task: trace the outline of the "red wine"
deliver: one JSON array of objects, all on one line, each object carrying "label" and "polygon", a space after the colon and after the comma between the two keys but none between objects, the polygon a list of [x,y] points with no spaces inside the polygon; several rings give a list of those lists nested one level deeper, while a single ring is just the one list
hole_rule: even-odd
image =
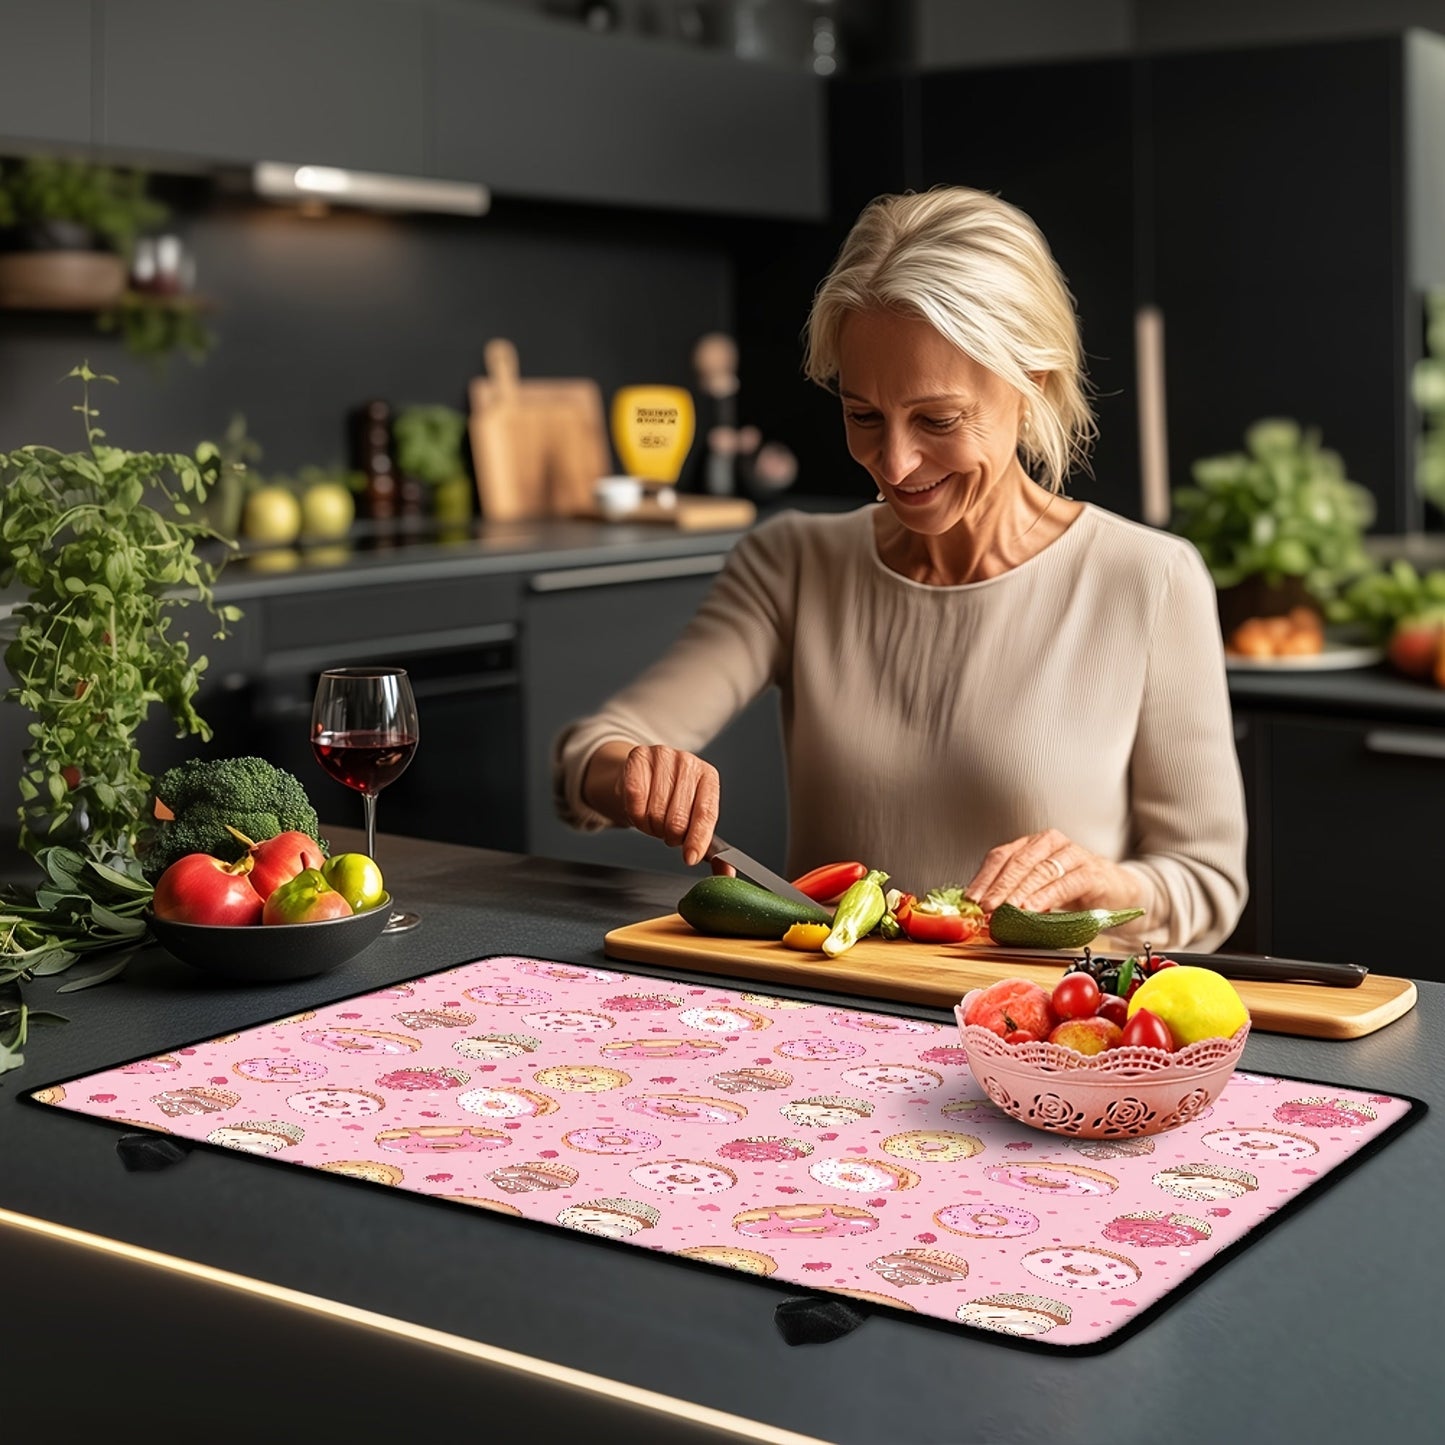
[{"label": "red wine", "polygon": [[318,761],[324,770],[341,783],[364,794],[375,794],[399,777],[409,764],[417,748],[418,740],[415,736],[387,730],[350,730],[345,732],[319,732],[312,737],[312,746]]}]

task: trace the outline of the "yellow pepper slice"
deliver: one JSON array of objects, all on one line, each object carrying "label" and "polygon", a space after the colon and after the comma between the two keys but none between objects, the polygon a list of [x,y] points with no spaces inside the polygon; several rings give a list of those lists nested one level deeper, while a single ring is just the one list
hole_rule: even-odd
[{"label": "yellow pepper slice", "polygon": [[796,950],[818,952],[831,931],[830,925],[800,923],[792,924],[781,940],[784,945]]}]

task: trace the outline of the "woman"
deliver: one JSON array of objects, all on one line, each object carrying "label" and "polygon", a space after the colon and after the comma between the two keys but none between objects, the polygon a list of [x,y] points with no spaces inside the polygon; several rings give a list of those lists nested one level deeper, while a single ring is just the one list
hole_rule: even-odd
[{"label": "woman", "polygon": [[1066,497],[1063,484],[1094,434],[1073,300],[1041,234],[1024,213],[983,192],[956,188],[877,199],[862,213],[815,298],[807,333],[806,375],[840,395],[849,449],[877,485],[879,506],[823,516],[783,513],[739,542],[708,598],[675,646],[637,681],[558,737],[554,759],[561,812],[582,829],[629,823],[701,860],[719,814],[721,779],[696,753],[771,683],[781,688],[790,803],[789,876],[826,862],[861,858],[912,892],[959,881],[989,911],[1006,900],[1031,910],[1143,907],[1131,937],[1165,947],[1215,948],[1233,929],[1245,899],[1243,802],[1212,582],[1191,544]]}]

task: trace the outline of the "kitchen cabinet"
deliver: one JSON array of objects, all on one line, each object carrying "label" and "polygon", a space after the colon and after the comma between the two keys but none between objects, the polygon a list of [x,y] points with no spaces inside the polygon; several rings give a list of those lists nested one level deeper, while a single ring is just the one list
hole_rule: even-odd
[{"label": "kitchen cabinet", "polygon": [[[679,851],[629,829],[583,835],[556,818],[549,765],[551,741],[567,723],[592,711],[656,660],[680,633],[708,591],[723,558],[722,553],[645,563],[548,571],[532,576],[524,604],[523,672],[526,678],[527,810],[529,851],[554,858],[686,873]],[[723,791],[719,829],[729,841],[778,868],[783,864],[787,838],[786,794],[777,696],[769,691],[740,716],[702,754],[720,770]]]},{"label": "kitchen cabinet", "polygon": [[524,14],[460,3],[437,3],[434,7],[434,164],[438,174],[483,182],[500,193],[535,198],[785,217],[821,217],[824,213],[824,84],[816,77],[626,36],[599,36]]},{"label": "kitchen cabinet", "polygon": [[1268,722],[1273,827],[1267,841],[1271,915],[1270,952],[1285,956],[1356,962],[1386,973],[1445,982],[1445,965],[1419,921],[1434,903],[1439,882],[1439,820],[1445,813],[1445,729],[1358,720],[1313,721],[1275,717]]},{"label": "kitchen cabinet", "polygon": [[96,119],[95,140],[113,147],[246,163],[262,159],[326,163],[384,172],[419,174],[425,171],[427,33],[424,14],[417,6],[381,0],[110,0],[97,6],[99,69],[103,103]]},{"label": "kitchen cabinet", "polygon": [[92,107],[91,66],[91,0],[0,0],[0,56],[6,59],[0,91],[0,140],[39,141],[88,145],[91,139]]}]

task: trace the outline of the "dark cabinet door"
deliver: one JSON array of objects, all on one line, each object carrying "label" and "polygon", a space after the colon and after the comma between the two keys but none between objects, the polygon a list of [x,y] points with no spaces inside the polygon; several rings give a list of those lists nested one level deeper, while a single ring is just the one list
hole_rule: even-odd
[{"label": "dark cabinet door", "polygon": [[103,102],[97,138],[109,145],[235,161],[322,162],[383,172],[420,173],[426,168],[426,15],[421,6],[376,0],[127,0],[100,8]]},{"label": "dark cabinet door", "polygon": [[1094,455],[1094,477],[1076,476],[1070,492],[1128,517],[1141,516],[1134,334],[1138,257],[1135,194],[1134,63],[1119,60],[924,75],[920,88],[922,185],[964,185],[995,192],[1030,215],[1042,231],[1076,298],[1088,368],[1095,387],[1100,433]]},{"label": "dark cabinet door", "polygon": [[[434,80],[436,167],[440,174],[483,182],[503,195],[796,218],[822,217],[825,207],[824,85],[809,75],[622,36],[600,37],[496,6],[437,5]],[[638,305],[648,307],[659,298],[643,296]]]},{"label": "dark cabinet door", "polygon": [[1220,947],[1226,951],[1267,953],[1273,951],[1270,945],[1270,880],[1268,870],[1270,835],[1269,777],[1265,755],[1269,736],[1267,720],[1256,714],[1235,712],[1234,733],[1245,795],[1248,829],[1246,852],[1246,870],[1249,892],[1245,907],[1233,933]]},{"label": "dark cabinet door", "polygon": [[1421,924],[1439,894],[1439,820],[1445,813],[1445,730],[1375,723],[1278,720],[1272,721],[1269,754],[1273,813],[1270,846],[1272,951],[1278,955],[1360,963],[1382,973],[1445,981],[1445,961]]},{"label": "dark cabinet door", "polygon": [[1147,172],[1157,298],[1164,314],[1170,469],[1175,485],[1185,484],[1195,459],[1239,449],[1245,426],[1263,416],[1286,416],[1322,428],[1324,443],[1342,455],[1350,476],[1376,494],[1381,531],[1402,532],[1408,520],[1407,363],[1401,158],[1401,44],[1399,38],[1154,58],[1149,64],[1148,130],[1153,154]]},{"label": "dark cabinet door", "polygon": [[[538,575],[525,603],[523,665],[527,741],[528,845],[530,852],[554,857],[663,871],[686,872],[679,851],[629,829],[586,834],[571,829],[555,816],[550,769],[550,747],[564,725],[591,712],[655,661],[682,630],[706,594],[722,557],[699,557]],[[787,812],[777,696],[769,692],[758,700],[703,752],[720,771],[723,790],[720,829],[732,843],[781,868],[786,847]]]},{"label": "dark cabinet door", "polygon": [[0,56],[3,60],[3,79],[0,83],[0,140],[36,140],[89,144],[92,138],[91,46],[91,0],[0,0]]}]

